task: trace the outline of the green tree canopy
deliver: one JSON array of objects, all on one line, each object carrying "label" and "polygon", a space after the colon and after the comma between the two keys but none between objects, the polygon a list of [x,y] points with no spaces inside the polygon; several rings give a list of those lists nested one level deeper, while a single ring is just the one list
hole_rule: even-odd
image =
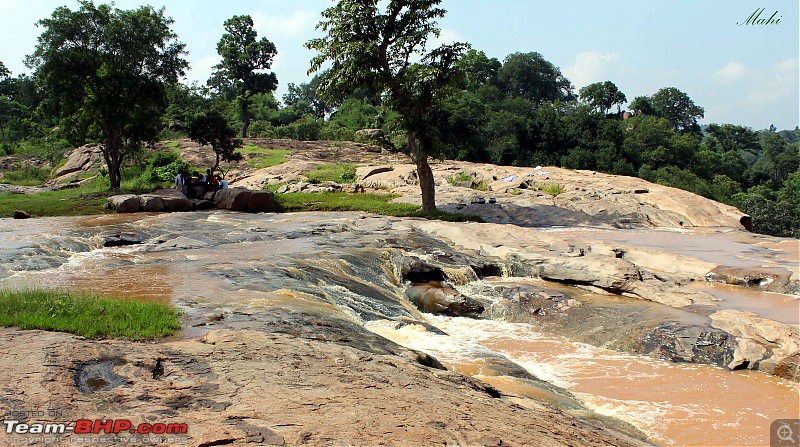
[{"label": "green tree canopy", "polygon": [[[385,95],[384,105],[400,114],[402,124],[407,134],[407,146],[404,150],[416,164],[422,193],[422,207],[425,212],[435,210],[435,185],[428,158],[439,153],[441,149],[429,116],[432,109],[448,97],[460,79],[461,71],[454,69],[459,58],[469,46],[462,43],[441,46],[426,52],[426,44],[429,37],[440,35],[435,20],[444,16],[445,10],[437,7],[441,0],[339,0],[336,5],[322,12],[323,20],[316,26],[326,34],[322,37],[310,41],[305,45],[319,54],[312,59],[310,72],[320,71],[327,62],[332,65],[322,76],[319,92],[329,100],[343,100],[359,87],[365,87]],[[379,6],[386,6],[382,13]]]},{"label": "green tree canopy", "polygon": [[27,64],[36,70],[36,78],[48,89],[50,111],[63,119],[63,124],[85,139],[103,141],[102,150],[108,168],[111,189],[120,188],[122,162],[127,154],[139,148],[143,142],[154,140],[160,127],[163,113],[166,107],[165,83],[175,83],[189,65],[181,56],[185,54],[184,47],[170,27],[174,21],[164,15],[164,9],[156,10],[147,5],[134,10],[119,10],[110,5],[95,6],[92,1],[79,1],[80,8],[74,11],[65,6],[57,8],[50,18],[39,20],[38,25],[44,29],[34,53],[28,57]]},{"label": "green tree canopy", "polygon": [[613,82],[609,81],[603,82],[596,82],[580,89],[579,94],[581,99],[604,115],[616,104],[619,114],[620,106],[625,103],[627,99],[624,93],[621,92]]},{"label": "green tree canopy", "polygon": [[240,111],[242,121],[241,138],[246,137],[250,121],[249,105],[252,97],[257,94],[274,92],[278,85],[277,76],[273,73],[266,73],[262,71],[270,69],[274,58],[278,54],[275,45],[266,38],[257,39],[257,33],[253,28],[254,24],[251,15],[230,17],[224,24],[225,32],[217,45],[218,54],[223,58],[220,64],[216,65],[208,84],[216,89],[220,93],[227,93],[236,98]]},{"label": "green tree canopy", "polygon": [[704,109],[696,105],[688,95],[675,87],[667,87],[658,90],[655,94],[650,97],[649,101],[657,116],[668,119],[676,131],[698,133],[700,130],[696,119],[704,117]]},{"label": "green tree canopy", "polygon": [[190,122],[188,129],[189,136],[192,140],[197,142],[202,145],[210,145],[215,153],[216,159],[214,167],[211,169],[212,173],[218,169],[220,164],[220,160],[228,162],[242,160],[242,154],[235,151],[242,146],[242,140],[235,138],[236,132],[221,113],[213,110],[207,113],[197,116]]},{"label": "green tree canopy", "polygon": [[544,102],[563,101],[570,101],[575,99],[571,82],[561,73],[560,69],[547,60],[538,52],[531,52],[527,53],[513,53],[506,57],[499,71],[499,79],[503,89],[509,97],[527,99],[538,105]]}]

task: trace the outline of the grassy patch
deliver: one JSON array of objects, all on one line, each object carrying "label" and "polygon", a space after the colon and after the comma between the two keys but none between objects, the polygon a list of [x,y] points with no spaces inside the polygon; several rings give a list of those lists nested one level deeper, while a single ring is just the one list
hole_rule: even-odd
[{"label": "grassy patch", "polygon": [[287,156],[293,152],[291,150],[281,149],[271,149],[259,147],[249,143],[248,145],[238,150],[241,154],[246,155],[250,154],[251,156],[247,158],[247,164],[256,169],[261,169],[281,164],[287,161]]},{"label": "grassy patch", "polygon": [[51,170],[39,168],[35,166],[29,166],[12,171],[9,171],[4,173],[0,183],[4,183],[23,186],[34,186],[41,185],[49,179]]},{"label": "grassy patch", "polygon": [[561,185],[557,183],[553,183],[542,187],[541,188],[542,191],[547,193],[554,197],[556,197],[564,191],[562,185]]},{"label": "grassy patch", "polygon": [[18,292],[0,291],[0,326],[15,326],[21,329],[38,329],[67,332],[90,338],[107,338],[148,339],[170,335],[181,327],[177,311],[163,304],[116,300],[56,291],[31,290]]},{"label": "grassy patch", "polygon": [[0,192],[0,217],[10,217],[17,208],[24,210],[35,217],[58,216],[71,216],[101,214],[107,211],[103,207],[111,193],[107,191],[94,191],[81,188],[76,189],[68,189],[57,191],[49,191],[33,194],[19,194]]},{"label": "grassy patch", "polygon": [[394,203],[388,203],[398,196],[386,194],[350,194],[338,192],[330,193],[291,193],[275,195],[275,212],[323,211],[361,211],[388,216],[403,217],[418,217],[455,222],[474,221],[482,221],[476,216],[438,211],[431,213],[423,213],[418,210],[418,206],[410,204]]},{"label": "grassy patch", "polygon": [[312,171],[303,174],[308,178],[310,183],[321,183],[327,181],[331,181],[337,183],[351,183],[355,181],[356,177],[356,165],[348,163],[338,163],[334,164],[327,164],[318,166]]},{"label": "grassy patch", "polygon": [[485,181],[477,181],[474,176],[470,175],[463,171],[462,171],[457,174],[447,178],[448,183],[455,186],[457,183],[466,182],[470,182],[470,188],[473,189],[483,191],[488,191],[488,183]]}]

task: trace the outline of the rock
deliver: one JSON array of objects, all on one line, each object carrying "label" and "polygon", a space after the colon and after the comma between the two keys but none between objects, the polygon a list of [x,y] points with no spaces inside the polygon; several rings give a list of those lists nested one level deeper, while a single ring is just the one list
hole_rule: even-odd
[{"label": "rock", "polygon": [[363,180],[371,176],[392,171],[393,167],[389,165],[375,167],[373,166],[364,166],[356,168],[356,177]]},{"label": "rock", "polygon": [[795,287],[792,287],[791,280],[792,273],[786,269],[754,266],[755,267],[742,267],[720,266],[710,271],[706,276],[706,280],[740,286],[753,287],[769,291],[783,293],[791,293]]},{"label": "rock", "polygon": [[134,234],[121,234],[117,233],[119,234],[115,234],[104,236],[103,247],[109,247],[128,246],[133,245],[142,244],[143,240],[142,236]]},{"label": "rock", "polygon": [[159,244],[160,248],[190,249],[203,248],[208,246],[208,243],[187,237],[183,236],[179,236],[179,237],[169,240],[163,242]]},{"label": "rock", "polygon": [[163,212],[166,208],[163,198],[157,195],[151,195],[147,194],[139,197],[140,201],[140,211],[147,212]]},{"label": "rock", "polygon": [[109,200],[111,207],[119,213],[129,213],[138,212],[140,209],[140,200],[139,196],[130,194],[123,194],[110,197]]},{"label": "rock", "polygon": [[95,164],[100,162],[103,159],[102,152],[98,146],[94,145],[86,145],[74,149],[70,154],[66,163],[56,171],[55,177],[60,177],[80,171],[86,170]]},{"label": "rock", "polygon": [[362,129],[355,132],[356,136],[364,137],[371,139],[378,139],[384,137],[385,133],[380,129]]},{"label": "rock", "polygon": [[23,210],[15,210],[12,216],[15,219],[27,219],[31,218],[31,215]]},{"label": "rock", "polygon": [[[712,325],[733,335],[737,338],[738,344],[734,357],[728,367],[732,369],[761,369],[761,365],[771,369],[770,364],[779,364],[788,358],[795,356],[800,350],[800,329],[796,326],[786,324],[760,317],[753,313],[735,310],[722,310],[711,314]],[[798,381],[797,369],[785,368],[779,371],[783,374],[796,374],[782,377]]]},{"label": "rock", "polygon": [[[19,390],[40,390],[4,395],[4,408],[20,410],[39,408],[87,419],[113,419],[186,424],[189,430],[183,435],[167,435],[187,439],[180,444],[196,446],[333,445],[451,445],[455,435],[464,440],[483,439],[483,445],[501,445],[502,439],[513,440],[512,445],[565,445],[565,439],[578,439],[586,447],[614,446],[629,447],[649,445],[595,419],[591,423],[547,404],[526,407],[496,393],[489,386],[456,373],[426,368],[398,353],[409,351],[394,344],[397,354],[378,355],[323,340],[252,330],[211,330],[201,338],[178,338],[157,343],[116,340],[94,341],[63,333],[0,328],[4,367],[0,369],[0,381]],[[58,436],[64,445],[80,445],[80,439],[103,437],[68,433]],[[113,371],[90,370],[84,379],[80,366],[113,361]],[[160,359],[165,373],[160,379],[153,378],[153,367]],[[85,389],[95,392],[81,393],[77,388],[92,378],[101,379]],[[109,379],[120,385],[104,391],[96,386]]]},{"label": "rock", "polygon": [[455,316],[475,316],[479,315],[484,311],[484,307],[479,301],[461,294],[451,288],[428,284],[421,284],[410,287],[406,289],[406,296],[421,310],[432,313],[438,313]]},{"label": "rock", "polygon": [[151,193],[162,198],[165,211],[178,211],[178,212],[191,210],[193,202],[189,199],[180,191],[176,189],[162,189]]},{"label": "rock", "polygon": [[256,212],[266,212],[272,210],[274,203],[274,196],[271,191],[263,190],[257,191],[240,188],[218,190],[214,197],[214,204],[217,208],[226,209],[233,211]]}]

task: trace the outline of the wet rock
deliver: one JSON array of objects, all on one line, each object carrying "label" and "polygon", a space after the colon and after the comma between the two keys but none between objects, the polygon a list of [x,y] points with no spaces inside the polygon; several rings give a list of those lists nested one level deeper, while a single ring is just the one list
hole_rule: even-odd
[{"label": "wet rock", "polygon": [[439,285],[427,284],[422,284],[408,287],[405,292],[409,300],[413,303],[421,310],[432,313],[456,316],[469,316],[473,317],[481,314],[484,310],[484,306],[479,301],[461,294],[453,289]]},{"label": "wet rock", "polygon": [[23,210],[15,210],[12,216],[12,218],[17,219],[27,219],[31,218],[31,215]]},{"label": "wet rock", "polygon": [[792,273],[785,269],[761,267],[756,266],[748,268],[725,266],[720,266],[710,271],[706,276],[707,280],[733,285],[757,288],[769,291],[781,293],[791,293],[797,290],[797,285],[791,285],[791,279]]},{"label": "wet rock", "polygon": [[104,247],[114,247],[135,245],[143,243],[143,236],[135,234],[122,234],[118,233],[105,236],[102,238],[104,239],[103,244]]},{"label": "wet rock", "polygon": [[[756,369],[771,373],[777,370],[776,366],[785,360],[794,357],[800,350],[800,329],[796,326],[790,325],[759,317],[755,313],[733,310],[721,310],[711,315],[712,325],[723,330],[737,337],[737,348],[731,361],[727,366],[731,369]],[[794,376],[781,376],[796,381],[800,379],[796,374],[797,369],[786,368],[781,370],[781,374],[795,374]]]},{"label": "wet rock", "polygon": [[732,337],[726,332],[708,327],[689,325],[677,322],[663,322],[643,336],[644,353],[653,354],[659,358],[675,362],[703,363],[718,366],[727,366],[735,356],[734,352],[736,344]]},{"label": "wet rock", "polygon": [[75,369],[74,379],[75,385],[81,393],[93,393],[101,391],[107,391],[123,385],[127,385],[128,381],[114,372],[114,368],[120,360],[103,359],[99,360],[93,360],[81,364]]},{"label": "wet rock", "polygon": [[130,194],[125,194],[121,195],[116,195],[109,198],[109,202],[112,208],[119,213],[130,213],[139,212],[140,208],[140,200],[139,196]]}]

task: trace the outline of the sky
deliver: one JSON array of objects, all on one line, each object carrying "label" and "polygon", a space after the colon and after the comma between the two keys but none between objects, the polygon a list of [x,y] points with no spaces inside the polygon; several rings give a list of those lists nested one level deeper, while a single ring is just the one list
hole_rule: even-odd
[{"label": "sky", "polygon": [[[538,52],[560,69],[577,89],[592,83],[610,80],[631,100],[637,96],[652,95],[662,87],[677,87],[706,111],[701,123],[733,123],[761,130],[773,124],[780,129],[793,129],[800,124],[799,63],[800,51],[799,0],[489,0],[442,0],[441,6],[449,12],[439,21],[440,43],[463,42],[501,61],[510,53]],[[129,10],[145,3],[164,10],[175,21],[173,29],[187,46],[190,68],[185,82],[205,83],[219,59],[215,47],[224,31],[222,22],[234,15],[252,15],[258,35],[273,41],[279,50],[272,67],[280,82],[276,97],[282,98],[288,83],[307,83],[309,63],[314,54],[302,45],[321,33],[315,29],[322,10],[335,4],[333,0],[116,0],[116,7]],[[0,0],[0,60],[16,75],[30,72],[23,62],[25,56],[33,52],[42,29],[35,27],[38,20],[49,17],[56,7],[65,5],[76,10],[79,4],[73,0]],[[748,17],[763,8],[760,19],[781,20],[768,25],[746,24]]]}]

